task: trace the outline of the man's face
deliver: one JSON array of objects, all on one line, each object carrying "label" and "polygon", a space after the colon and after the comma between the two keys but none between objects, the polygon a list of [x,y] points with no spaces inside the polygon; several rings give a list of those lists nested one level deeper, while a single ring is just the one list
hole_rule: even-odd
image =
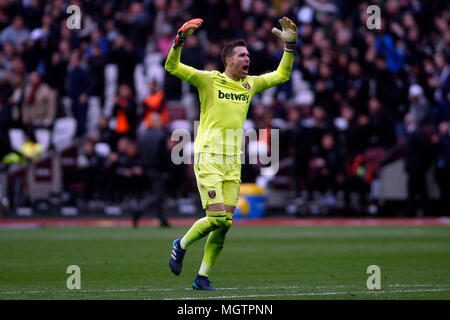
[{"label": "man's face", "polygon": [[250,60],[249,53],[246,47],[240,46],[234,48],[234,53],[231,57],[227,57],[227,67],[231,68],[232,73],[242,79],[246,77],[248,74]]},{"label": "man's face", "polygon": [[16,17],[13,22],[13,26],[15,30],[21,30],[23,27],[23,23],[24,25],[22,18],[18,17]]}]

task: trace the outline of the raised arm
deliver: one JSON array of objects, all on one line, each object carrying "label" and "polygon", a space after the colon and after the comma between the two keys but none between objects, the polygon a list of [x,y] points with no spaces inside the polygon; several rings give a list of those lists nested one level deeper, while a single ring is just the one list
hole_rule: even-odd
[{"label": "raised arm", "polygon": [[279,20],[282,27],[282,31],[274,27],[271,32],[284,41],[284,51],[283,56],[278,67],[275,71],[255,77],[254,84],[256,92],[260,92],[267,89],[285,82],[290,79],[294,58],[295,45],[298,38],[298,30],[296,25],[286,16]]},{"label": "raised arm", "polygon": [[192,19],[184,24],[178,31],[174,44],[171,49],[166,60],[165,69],[171,74],[188,83],[197,87],[201,87],[204,83],[204,77],[202,77],[205,73],[194,68],[186,65],[180,62],[181,51],[185,40],[197,29],[200,27],[203,21],[202,19]]}]

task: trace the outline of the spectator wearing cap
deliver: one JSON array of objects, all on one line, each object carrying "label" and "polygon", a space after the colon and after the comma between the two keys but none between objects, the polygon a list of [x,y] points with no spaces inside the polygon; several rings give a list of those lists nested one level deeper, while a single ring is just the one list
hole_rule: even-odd
[{"label": "spectator wearing cap", "polygon": [[430,106],[428,101],[424,95],[423,88],[417,84],[413,84],[409,89],[409,98],[410,106],[409,110],[414,116],[416,120],[418,125],[421,125],[428,121],[430,116]]}]

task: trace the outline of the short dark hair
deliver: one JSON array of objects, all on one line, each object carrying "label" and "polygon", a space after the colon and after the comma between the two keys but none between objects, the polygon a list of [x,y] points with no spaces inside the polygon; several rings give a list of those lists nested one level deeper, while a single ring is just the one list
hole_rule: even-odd
[{"label": "short dark hair", "polygon": [[222,49],[221,56],[222,61],[225,67],[226,67],[226,58],[232,55],[235,47],[240,47],[238,46],[247,47],[247,44],[245,40],[241,39],[237,40],[236,40],[229,43]]}]

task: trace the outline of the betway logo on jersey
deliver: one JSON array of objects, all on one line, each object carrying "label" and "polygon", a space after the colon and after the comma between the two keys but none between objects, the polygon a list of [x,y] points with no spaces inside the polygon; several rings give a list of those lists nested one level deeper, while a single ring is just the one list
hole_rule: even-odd
[{"label": "betway logo on jersey", "polygon": [[241,94],[229,93],[225,93],[220,90],[218,92],[218,98],[221,99],[226,99],[234,101],[239,101],[248,102],[249,100],[249,95],[247,94]]}]

